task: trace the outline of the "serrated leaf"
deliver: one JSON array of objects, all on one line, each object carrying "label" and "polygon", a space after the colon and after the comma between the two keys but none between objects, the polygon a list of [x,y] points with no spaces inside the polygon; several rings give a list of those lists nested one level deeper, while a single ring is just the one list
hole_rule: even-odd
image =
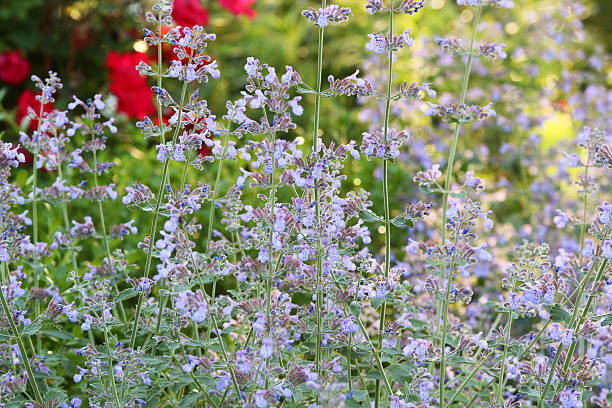
[{"label": "serrated leaf", "polygon": [[349,305],[349,309],[352,314],[357,317],[359,317],[361,312],[361,308],[359,303],[357,302],[353,302]]},{"label": "serrated leaf", "polygon": [[466,196],[466,192],[464,191],[460,191],[458,192],[451,192],[448,194],[452,197],[457,198],[465,198]]},{"label": "serrated leaf", "polygon": [[412,380],[412,376],[408,370],[406,370],[400,366],[398,365],[394,365],[396,366],[391,366],[386,369],[387,372],[397,381],[401,384],[408,383]]},{"label": "serrated leaf", "polygon": [[612,325],[612,313],[604,315],[602,315],[595,317],[594,320],[598,320],[599,318],[603,318],[600,322],[601,326],[603,327]]},{"label": "serrated leaf", "polygon": [[53,402],[57,401],[60,404],[64,402],[68,399],[67,395],[62,391],[59,389],[55,388],[51,388],[44,394],[43,399],[44,401]]},{"label": "serrated leaf", "polygon": [[443,192],[440,188],[437,187],[433,188],[428,187],[430,186],[420,185],[419,187],[422,192],[426,194],[440,193]]},{"label": "serrated leaf", "polygon": [[19,396],[8,402],[5,406],[5,408],[21,408],[25,405],[24,404],[26,401],[23,397]]},{"label": "serrated leaf", "polygon": [[49,330],[44,330],[43,333],[51,337],[55,337],[59,339],[73,341],[71,340],[75,340],[75,337],[70,333],[66,331],[58,329],[59,330],[53,329]]},{"label": "serrated leaf", "polygon": [[42,327],[42,323],[40,322],[34,321],[23,329],[23,330],[20,334],[20,336],[24,336],[33,335],[37,333],[41,328]]},{"label": "serrated leaf", "polygon": [[412,228],[414,227],[414,223],[412,219],[406,214],[402,214],[392,219],[391,222],[394,226],[399,227],[406,225]]},{"label": "serrated leaf", "polygon": [[301,94],[316,94],[316,91],[313,90],[309,88],[305,87],[300,84],[298,84],[297,87],[297,92]]},{"label": "serrated leaf", "polygon": [[177,408],[189,408],[193,407],[200,397],[201,397],[199,393],[194,392],[182,398],[179,402],[177,406]]},{"label": "serrated leaf", "polygon": [[386,298],[373,298],[370,303],[372,308],[377,309],[384,303],[385,299]]},{"label": "serrated leaf", "polygon": [[137,296],[141,293],[131,288],[124,290],[121,292],[116,296],[115,297],[113,302],[118,303],[131,298]]},{"label": "serrated leaf", "polygon": [[384,219],[373,212],[369,210],[359,210],[359,215],[362,220],[366,222],[376,222],[383,223]]},{"label": "serrated leaf", "polygon": [[351,399],[358,402],[365,401],[367,398],[369,394],[367,390],[353,390],[351,396],[350,400]]},{"label": "serrated leaf", "polygon": [[538,398],[540,397],[540,393],[536,390],[529,388],[530,387],[521,386],[519,389],[519,393],[525,395]]},{"label": "serrated leaf", "polygon": [[562,306],[559,304],[554,304],[551,309],[550,312],[550,316],[551,320],[555,322],[568,321],[571,317],[570,313]]}]

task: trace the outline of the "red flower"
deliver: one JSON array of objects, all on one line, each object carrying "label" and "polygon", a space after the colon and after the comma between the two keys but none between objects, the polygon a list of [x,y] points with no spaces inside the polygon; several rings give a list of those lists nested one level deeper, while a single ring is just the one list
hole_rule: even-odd
[{"label": "red flower", "polygon": [[118,103],[117,110],[133,118],[141,119],[145,116],[152,115],[156,110],[153,104],[153,93],[148,85],[145,77],[141,76],[135,68],[140,61],[147,58],[145,54],[128,52],[120,53],[111,50],[107,55],[106,61],[106,65],[109,69],[110,90],[118,99]]},{"label": "red flower", "polygon": [[[26,89],[21,94],[18,99],[17,105],[16,120],[19,125],[28,114],[28,107],[30,107],[36,112],[37,116],[40,112],[41,103],[35,97],[41,93],[34,93],[31,89]],[[28,129],[32,131],[36,130],[38,126],[37,120],[31,120]],[[51,103],[47,103],[44,107],[44,112],[50,113],[54,109],[54,105]]]},{"label": "red flower", "polygon": [[26,59],[22,57],[21,51],[17,50],[12,51],[7,51],[0,54],[0,80],[13,85],[20,85],[26,78],[30,71],[30,64]]},{"label": "red flower", "polygon": [[254,18],[256,13],[250,7],[256,0],[219,0],[219,4],[226,9],[232,13],[237,16],[243,14],[250,18]]},{"label": "red flower", "polygon": [[209,20],[209,12],[201,5],[200,0],[174,0],[173,7],[172,16],[178,25],[192,27],[195,25],[199,25],[203,26],[208,24]]}]

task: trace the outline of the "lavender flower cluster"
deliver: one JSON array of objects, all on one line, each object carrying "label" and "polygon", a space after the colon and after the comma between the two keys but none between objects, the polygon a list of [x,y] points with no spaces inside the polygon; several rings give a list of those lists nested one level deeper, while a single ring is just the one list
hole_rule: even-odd
[{"label": "lavender flower cluster", "polygon": [[[426,408],[473,407],[612,407],[607,368],[612,362],[612,209],[609,180],[612,167],[609,90],[580,84],[592,77],[567,71],[562,82],[569,96],[567,104],[582,131],[549,154],[553,167],[536,152],[540,119],[535,109],[517,107],[516,100],[532,101],[522,91],[492,80],[485,89],[470,89],[472,69],[487,80],[507,73],[501,65],[522,54],[497,42],[476,43],[477,30],[488,5],[510,10],[515,3],[505,0],[457,0],[457,4],[477,7],[468,47],[455,40],[431,41],[420,53],[461,80],[460,94],[450,94],[435,76],[402,82],[397,89],[394,74],[399,58],[411,59],[412,31],[394,32],[394,17],[415,15],[425,8],[423,1],[368,0],[364,9],[375,18],[383,12],[388,32],[369,34],[365,49],[374,55],[350,77],[328,75],[329,88],[323,90],[324,35],[319,36],[316,85],[307,85],[294,67],[277,68],[250,56],[245,62],[245,88],[217,114],[199,92],[200,84],[221,78],[220,67],[208,57],[208,44],[217,38],[200,27],[171,27],[172,0],[160,0],[147,15],[146,43],[155,47],[171,44],[174,56],[166,68],[141,62],[135,69],[154,78],[159,118],[145,118],[137,124],[144,137],[152,139],[160,175],[118,189],[111,173],[120,163],[105,160],[107,139],[119,132],[101,94],[85,100],[74,97],[65,109],[45,110],[62,84],[56,74],[32,79],[41,91],[39,112],[29,111],[37,130],[20,134],[20,143],[35,155],[30,182],[19,182],[13,171],[26,160],[16,144],[0,141],[0,365],[0,407],[109,408],[171,406],[189,407]],[[514,138],[499,147],[501,159],[518,156],[522,180],[499,179],[489,187],[489,178],[461,165],[460,158],[487,157],[489,146],[463,151],[462,141],[495,130],[511,133]],[[321,105],[338,96],[356,97],[370,129],[343,143],[321,138]],[[308,21],[334,35],[353,14],[350,8],[323,3],[301,13]],[[373,167],[376,190],[348,189],[347,175],[356,164]],[[515,188],[527,221],[510,224],[495,207]],[[312,139],[306,141],[294,135],[308,98],[314,99]],[[42,185],[38,171],[44,167],[58,176]],[[73,207],[86,205],[91,210],[88,216],[74,219]],[[121,241],[136,240],[139,254],[130,254]],[[166,82],[178,82],[181,93],[175,96]],[[171,113],[167,124],[163,123],[162,108]],[[129,212],[135,219],[114,219]],[[392,182],[398,171],[403,180]],[[189,184],[192,179],[212,182]]]}]

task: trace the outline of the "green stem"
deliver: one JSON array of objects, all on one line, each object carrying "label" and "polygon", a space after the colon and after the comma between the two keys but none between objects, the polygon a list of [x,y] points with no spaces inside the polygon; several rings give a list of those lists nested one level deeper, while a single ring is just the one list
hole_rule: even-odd
[{"label": "green stem", "polygon": [[511,332],[512,322],[513,318],[512,317],[512,310],[509,313],[509,319],[506,330],[506,337],[504,341],[504,347],[503,356],[501,362],[499,378],[499,383],[495,401],[499,402],[502,397],[502,393],[504,386],[504,378],[506,363],[507,356]]},{"label": "green stem", "polygon": [[[591,293],[584,308],[580,317],[576,323],[573,318],[571,322],[575,324],[570,324],[570,328],[576,330],[584,323],[591,308],[593,302],[596,296],[595,293]],[[574,340],[571,345],[568,351],[563,367],[564,370],[567,370],[571,361],[571,359],[577,344],[577,340]],[[604,259],[601,264],[593,283],[598,282],[602,277],[607,265],[608,259]],[[574,317],[578,309],[579,308],[575,308]],[[576,339],[580,336],[575,335]]]},{"label": "green stem", "polygon": [[[112,271],[113,267],[113,259],[111,254],[108,236],[105,222],[104,213],[101,201],[97,201],[98,214],[100,219],[100,223],[102,228],[102,233],[105,251],[107,257],[110,270]],[[98,179],[97,152],[95,148],[92,150],[93,154],[93,165],[94,185],[97,190],[99,187]],[[122,302],[117,302],[123,323],[127,328],[127,318]],[[93,119],[90,123],[90,134],[93,140],[95,136],[93,123]],[[113,284],[116,294],[120,293],[119,292],[116,282]]]},{"label": "green stem", "polygon": [[[384,213],[385,245],[384,268],[385,285],[388,279],[390,270],[391,240],[391,228],[390,217],[389,194],[388,171],[388,160],[383,157],[383,187]],[[388,133],[389,129],[392,85],[393,63],[393,49],[389,49],[388,58],[387,89],[383,130],[385,143],[388,143]],[[378,348],[382,349],[383,336],[385,325],[387,303],[385,299],[381,305],[380,314]],[[389,11],[389,22],[388,35],[390,39],[393,34],[393,25],[394,1],[391,0]],[[377,380],[375,394],[375,408],[378,408],[380,403],[380,380]]]},{"label": "green stem", "polygon": [[461,224],[457,223],[457,230],[455,234],[454,249],[449,270],[448,280],[446,286],[445,297],[443,301],[443,316],[442,314],[443,321],[441,345],[441,354],[439,380],[439,389],[440,407],[444,408],[445,406],[444,392],[445,388],[446,362],[446,344],[448,320],[448,306],[450,298],[451,286],[454,275],[454,271],[456,259],[457,248],[457,241]]},{"label": "green stem", "polygon": [[[322,319],[321,317],[323,298],[321,290],[322,276],[322,270],[321,237],[319,232],[317,235],[316,260],[316,285],[315,289],[316,301],[316,332],[315,355],[315,369],[320,378],[321,370],[320,363],[322,356]],[[312,145],[312,154],[314,155],[318,150],[318,143],[320,120],[321,88],[322,80],[323,53],[324,35],[324,27],[319,27],[318,32],[317,72],[317,81],[315,97],[313,136]],[[315,183],[314,193],[315,197],[315,211],[317,223],[320,233],[320,205],[319,207],[320,192]],[[326,8],[326,0],[322,0],[321,4],[321,8]],[[317,394],[316,398],[317,404],[320,399]]]},{"label": "green stem", "polygon": [[[538,408],[540,407],[545,399],[553,378],[555,370],[557,364],[562,350],[564,346],[560,344],[552,364],[547,382],[538,403]],[[582,282],[580,289],[577,296],[577,303],[582,298],[586,285],[594,268],[595,263],[593,263],[593,267],[588,271],[587,276]],[[596,295],[592,292],[583,311],[580,321],[583,322],[590,308],[592,302]],[[564,368],[567,369],[577,342],[575,340],[570,347],[564,364]],[[594,282],[596,282],[601,279],[602,276],[607,264],[607,259],[604,259],[601,264]],[[574,310],[570,323],[570,328],[574,328],[579,308],[577,305]]]},{"label": "green stem", "polygon": [[[32,388],[37,402],[42,405],[43,401],[34,376],[25,346],[15,323],[7,301],[0,286],[0,300],[2,304],[2,307],[9,323],[13,336],[17,342],[28,377],[28,381]],[[0,263],[2,266],[3,272],[8,278],[9,274],[8,269],[5,263]],[[8,279],[7,284],[8,286]]]},{"label": "green stem", "polygon": [[[39,270],[38,247],[38,204],[37,194],[38,182],[38,147],[36,147],[33,152],[33,165],[32,210],[33,242],[34,285],[37,290],[39,287]],[[41,94],[40,109],[36,133],[36,142],[37,144],[40,131],[44,109],[44,95]],[[35,300],[35,319],[40,315],[40,305],[38,300]],[[40,334],[36,334],[37,349],[40,354],[42,347]]]},{"label": "green stem", "polygon": [[[67,208],[66,197],[65,193],[62,193],[62,210],[65,229],[67,235],[71,234],[70,233],[70,221]],[[74,246],[72,242],[70,251],[71,255],[72,264],[75,274],[78,274],[78,268],[76,256],[76,252]],[[62,166],[60,162],[58,165],[58,177],[63,180],[62,173]]]},{"label": "green stem", "polygon": [[465,387],[467,384],[480,369],[485,362],[489,359],[489,356],[486,356],[479,362],[464,380],[446,405],[450,407],[454,401],[459,395]]},{"label": "green stem", "polygon": [[[456,124],[449,154],[447,162],[447,166],[443,196],[442,220],[441,231],[441,242],[443,246],[446,244],[446,229],[447,217],[448,201],[451,185],[452,174],[460,129],[460,125]],[[465,68],[459,104],[464,104],[466,97],[472,63],[474,46],[477,32],[477,27],[481,16],[482,6],[478,6],[473,25],[468,57]],[[436,330],[434,337],[434,344],[439,332],[440,318],[440,314],[442,307],[441,300],[437,309],[435,326]],[[444,282],[444,267],[440,272],[440,282]]]},{"label": "green stem", "polygon": [[[145,264],[144,277],[148,278],[152,261],[152,256],[160,207],[163,199],[165,182],[168,176],[170,157],[167,157],[164,161],[162,176],[158,192],[149,235],[149,243],[147,249],[147,255]],[[144,297],[141,293],[139,297],[132,328],[130,343],[130,347],[134,349],[140,314],[141,316]],[[175,144],[181,127],[183,106],[187,87],[187,82],[183,82],[180,103],[178,113],[178,118],[172,141],[172,147]]]},{"label": "green stem", "polygon": [[[221,174],[228,145],[230,128],[228,122],[228,128],[224,142],[223,153],[218,165],[213,193],[209,210],[209,220],[206,240],[205,245],[205,253],[207,257],[209,253],[210,242],[212,238],[212,234],[214,223],[217,194],[220,183]],[[213,299],[216,295],[216,280],[214,280],[212,288],[211,296]],[[210,339],[211,327],[212,326],[208,325],[206,336],[207,345]],[[202,288],[203,292],[205,290],[203,286]]]},{"label": "green stem", "polygon": [[117,390],[114,374],[114,370],[112,356],[110,350],[109,340],[108,335],[108,330],[106,325],[105,314],[103,309],[101,313],[104,327],[103,328],[107,356],[108,366],[108,371],[116,407],[121,408],[121,406]]}]

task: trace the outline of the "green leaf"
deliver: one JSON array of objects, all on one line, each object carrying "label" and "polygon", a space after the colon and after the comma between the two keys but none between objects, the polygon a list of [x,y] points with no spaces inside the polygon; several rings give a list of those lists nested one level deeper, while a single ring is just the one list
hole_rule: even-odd
[{"label": "green leaf", "polygon": [[384,219],[376,214],[370,210],[359,210],[359,215],[362,220],[366,222],[376,222],[383,223]]},{"label": "green leaf", "polygon": [[386,298],[377,298],[379,297],[372,299],[370,303],[372,308],[377,309],[384,303],[385,299]]},{"label": "green leaf", "polygon": [[603,318],[600,322],[601,326],[603,327],[612,325],[612,313],[609,314],[597,316],[594,320],[598,320],[599,318]]},{"label": "green leaf", "polygon": [[23,407],[25,402],[27,402],[28,401],[23,398],[24,397],[18,396],[8,403],[6,404],[5,408],[21,408]]},{"label": "green leaf", "polygon": [[131,288],[124,290],[121,292],[116,296],[115,297],[113,302],[118,303],[131,298],[137,296],[141,293]]},{"label": "green leaf", "polygon": [[443,192],[443,190],[437,187],[431,188],[429,187],[431,186],[421,185],[419,187],[422,192],[426,194],[441,193]]},{"label": "green leaf", "polygon": [[394,365],[396,366],[391,366],[386,369],[387,372],[397,381],[401,384],[410,383],[408,382],[412,381],[412,376],[409,371],[398,365]]},{"label": "green leaf", "polygon": [[20,334],[20,336],[24,336],[33,335],[37,333],[41,328],[43,323],[35,321],[30,324],[31,325],[26,326]]},{"label": "green leaf", "polygon": [[458,192],[451,192],[448,194],[452,197],[457,198],[465,198],[466,196],[466,192],[464,191],[460,191]]},{"label": "green leaf", "polygon": [[188,408],[193,407],[200,397],[201,397],[199,393],[197,393],[193,392],[182,398],[179,402],[177,406],[177,408]]},{"label": "green leaf", "polygon": [[539,398],[540,397],[540,393],[538,391],[525,386],[521,386],[518,391],[519,391],[519,393],[533,397]]},{"label": "green leaf", "polygon": [[568,321],[571,317],[570,313],[561,305],[559,304],[554,304],[551,309],[550,312],[550,316],[551,320],[555,322]]},{"label": "green leaf", "polygon": [[354,301],[349,305],[349,309],[352,314],[357,317],[359,317],[361,312],[361,308],[359,303]]},{"label": "green leaf", "polygon": [[407,225],[411,228],[415,227],[414,226],[414,223],[412,219],[406,214],[402,214],[393,218],[391,221],[392,224],[397,227],[401,227],[405,225]]},{"label": "green leaf", "polygon": [[316,94],[316,91],[308,87],[306,87],[300,84],[298,84],[297,87],[297,92],[301,94]]},{"label": "green leaf", "polygon": [[66,340],[71,341],[75,340],[75,337],[70,333],[66,331],[62,330],[55,330],[53,329],[49,330],[45,330],[41,332],[51,337],[55,337],[62,340]]},{"label": "green leaf", "polygon": [[367,390],[353,390],[352,393],[352,397],[351,399],[358,402],[365,401],[367,398],[369,394]]},{"label": "green leaf", "polygon": [[51,388],[44,394],[43,399],[44,401],[51,402],[58,402],[58,405],[64,402],[68,399],[67,395],[64,392],[59,389],[55,388]]}]

